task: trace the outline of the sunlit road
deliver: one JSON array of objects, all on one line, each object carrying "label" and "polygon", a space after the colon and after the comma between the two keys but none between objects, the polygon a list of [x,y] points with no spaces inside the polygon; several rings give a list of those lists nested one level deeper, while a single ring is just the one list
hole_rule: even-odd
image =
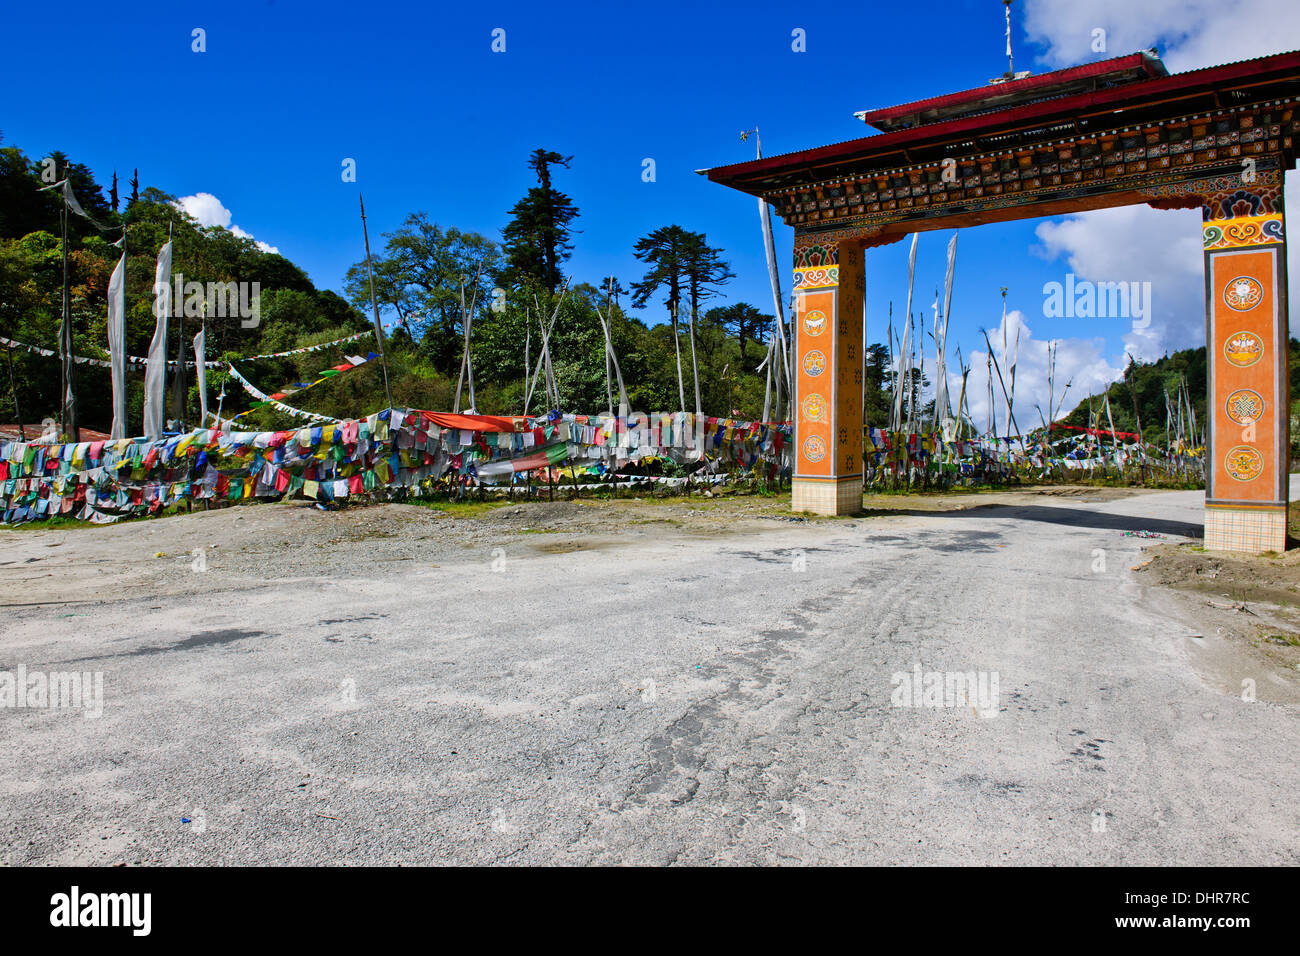
[{"label": "sunlit road", "polygon": [[[1297,706],[1216,688],[1197,660],[1197,602],[1138,584],[1138,527],[1173,535],[1198,531],[1203,495],[1188,491],[1097,503],[1076,500],[944,514],[799,523],[769,521],[725,536],[589,541],[578,550],[528,548],[421,567],[339,568],[339,575],[275,582],[233,582],[213,573],[196,592],[75,606],[40,604],[9,611],[0,642],[0,670],[103,672],[103,714],[3,708],[0,727],[10,758],[0,772],[0,825],[4,864],[103,863],[835,863],[1300,864],[1300,778]],[[987,717],[971,706],[894,706],[895,674],[921,671],[997,674],[998,701]],[[6,602],[22,599],[0,578]]]}]

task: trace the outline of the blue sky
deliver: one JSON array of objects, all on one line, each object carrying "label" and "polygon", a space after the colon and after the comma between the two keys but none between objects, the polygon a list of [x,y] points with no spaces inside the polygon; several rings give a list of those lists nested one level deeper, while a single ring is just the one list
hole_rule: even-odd
[{"label": "blue sky", "polygon": [[[752,158],[738,133],[758,125],[766,155],[855,138],[868,132],[852,113],[982,84],[1005,69],[1002,4],[996,0],[956,0],[906,12],[894,4],[688,3],[368,3],[263,1],[212,3],[63,4],[57,17],[34,5],[9,9],[0,48],[10,78],[0,112],[5,141],[37,157],[57,147],[92,168],[103,183],[138,166],[142,182],[177,195],[212,194],[240,228],[302,265],[318,286],[339,289],[345,269],[362,256],[356,192],[364,190],[373,239],[419,209],[440,223],[499,237],[508,210],[531,184],[525,157],[538,145],[574,156],[572,168],[555,177],[582,210],[569,271],[582,281],[616,273],[626,286],[644,270],[630,252],[636,239],[657,226],[678,222],[723,247],[737,274],[726,296],[771,309],[754,200],[701,178],[693,170]],[[1023,322],[1022,355],[1056,336],[1081,383],[1099,384],[1117,372],[1126,348],[1153,354],[1203,342],[1203,315],[1185,289],[1200,270],[1196,213],[1141,210],[982,227],[961,237],[950,340],[982,360],[981,326],[997,331],[1002,285]],[[1299,46],[1295,6],[1266,0],[1151,0],[1147,2],[1031,0],[1013,18],[1017,68],[1038,72],[1157,44],[1174,70]],[[1094,279],[1153,281],[1157,332],[1126,342],[1127,321],[1044,318],[1042,285],[1090,270]],[[882,341],[888,301],[900,312],[906,295],[905,243],[868,253],[868,337]],[[921,235],[915,308],[931,304],[944,264],[947,232]],[[778,256],[788,296],[791,230],[777,223]],[[1090,50],[1090,26],[1100,25],[1112,39],[1105,54]],[[205,29],[207,52],[191,52],[191,30]],[[357,161],[358,183],[342,182],[341,162]],[[494,27],[506,30],[506,53],[490,51]],[[793,29],[806,31],[807,52],[791,51]],[[1144,259],[1155,241],[1178,255]],[[646,158],[655,161],[656,182],[641,180]],[[1139,258],[1119,253],[1140,234]],[[1182,236],[1195,252],[1182,262]]]}]

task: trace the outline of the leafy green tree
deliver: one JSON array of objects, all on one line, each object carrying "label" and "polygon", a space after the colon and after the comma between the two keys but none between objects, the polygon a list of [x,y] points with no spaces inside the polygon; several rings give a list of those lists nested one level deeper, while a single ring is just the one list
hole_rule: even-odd
[{"label": "leafy green tree", "polygon": [[60,202],[51,191],[41,192],[42,183],[35,166],[22,151],[14,147],[0,148],[0,238],[16,239],[39,230],[57,231]]},{"label": "leafy green tree", "polygon": [[[490,307],[493,289],[492,277],[501,267],[501,249],[491,240],[479,234],[441,226],[431,221],[425,212],[410,214],[398,230],[385,234],[384,254],[374,260],[376,298],[382,310],[393,312],[439,369],[459,362],[462,349],[461,324],[461,290],[463,281],[465,308],[474,302],[476,312]],[[364,311],[369,311],[370,285],[364,259],[349,268],[344,286],[351,302]]]}]

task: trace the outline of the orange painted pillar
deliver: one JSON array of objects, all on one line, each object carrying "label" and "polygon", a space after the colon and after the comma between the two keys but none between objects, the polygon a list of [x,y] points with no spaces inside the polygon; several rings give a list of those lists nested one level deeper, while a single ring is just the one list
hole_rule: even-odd
[{"label": "orange painted pillar", "polygon": [[1285,550],[1288,505],[1289,427],[1289,347],[1283,189],[1279,175],[1273,183],[1224,190],[1207,196],[1203,211],[1207,316],[1206,502],[1205,543],[1206,549],[1255,553]]},{"label": "orange painted pillar", "polygon": [[862,509],[862,442],[863,308],[865,288],[864,253],[859,243],[842,235],[796,234],[794,285],[797,303],[794,330],[795,358],[794,466],[792,485],[792,509],[826,515],[854,514]]}]

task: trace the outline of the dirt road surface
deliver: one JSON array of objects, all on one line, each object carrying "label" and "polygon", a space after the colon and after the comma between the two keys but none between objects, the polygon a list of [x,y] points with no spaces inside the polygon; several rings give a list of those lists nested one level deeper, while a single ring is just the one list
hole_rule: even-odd
[{"label": "dirt road surface", "polygon": [[[1173,586],[1159,549],[1195,554],[1202,493],[1129,493],[1076,491],[873,501],[864,517],[803,520],[780,499],[532,503],[478,511],[389,505],[327,513],[297,504],[246,507],[115,526],[0,531],[0,673],[101,675],[103,707],[0,707],[0,729],[11,757],[0,772],[0,863],[15,864],[707,863],[1300,864],[1299,672],[1285,557],[1275,585],[1258,600]],[[899,702],[916,673],[996,678],[996,700]]]}]

